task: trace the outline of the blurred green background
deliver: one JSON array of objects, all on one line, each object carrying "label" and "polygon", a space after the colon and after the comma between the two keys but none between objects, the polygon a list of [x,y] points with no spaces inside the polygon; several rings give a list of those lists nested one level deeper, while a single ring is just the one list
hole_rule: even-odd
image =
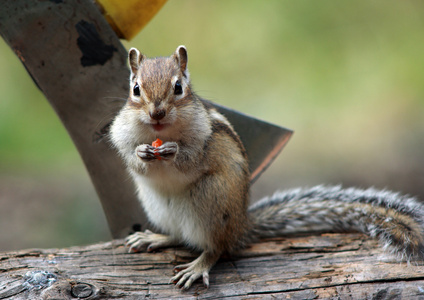
[{"label": "blurred green background", "polygon": [[[134,40],[124,43],[126,47],[137,47],[148,56],[170,55],[180,43],[188,46],[189,66],[194,88],[201,96],[257,117],[295,130],[295,134],[281,155],[253,187],[252,198],[256,199],[280,189],[298,186],[309,186],[322,183],[364,187],[372,186],[397,190],[424,198],[424,120],[424,1],[258,1],[221,1],[171,0]],[[8,46],[0,40],[0,227],[0,250],[40,247],[60,247],[84,244],[111,239],[99,202],[81,161],[69,137],[51,108]]]}]

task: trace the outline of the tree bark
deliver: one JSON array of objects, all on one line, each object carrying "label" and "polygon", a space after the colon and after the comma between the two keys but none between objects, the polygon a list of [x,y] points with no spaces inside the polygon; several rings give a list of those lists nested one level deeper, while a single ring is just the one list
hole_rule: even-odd
[{"label": "tree bark", "polygon": [[[293,238],[267,240],[254,244],[231,257],[222,257],[210,273],[210,289],[204,288],[199,280],[189,291],[181,291],[168,283],[175,265],[193,260],[198,255],[183,248],[172,248],[154,253],[128,253],[121,240],[87,246],[62,249],[26,250],[4,253],[0,253],[0,299],[104,299],[175,299],[179,298],[196,299],[220,299],[224,298],[251,299],[264,298],[289,299],[415,299],[424,297],[424,273],[421,262],[410,263],[399,262],[389,254],[385,254],[376,242],[361,234],[326,234],[319,236],[309,236]],[[49,274],[53,279],[51,283],[37,285],[33,280],[36,273]]]}]

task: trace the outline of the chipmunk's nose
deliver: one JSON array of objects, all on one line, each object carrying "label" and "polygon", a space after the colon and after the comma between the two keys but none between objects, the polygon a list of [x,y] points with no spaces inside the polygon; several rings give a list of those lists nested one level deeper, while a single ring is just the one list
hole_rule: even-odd
[{"label": "chipmunk's nose", "polygon": [[167,112],[163,109],[156,109],[154,110],[149,112],[150,117],[155,120],[158,121],[159,121],[165,117],[166,113]]}]

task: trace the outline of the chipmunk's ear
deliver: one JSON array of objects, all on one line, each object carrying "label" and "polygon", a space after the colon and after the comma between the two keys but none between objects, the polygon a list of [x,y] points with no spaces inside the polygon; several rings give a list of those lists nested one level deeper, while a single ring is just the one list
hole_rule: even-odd
[{"label": "chipmunk's ear", "polygon": [[181,70],[183,74],[186,74],[187,64],[188,59],[186,47],[182,45],[178,47],[177,48],[175,54],[174,54],[176,58]]},{"label": "chipmunk's ear", "polygon": [[140,66],[143,59],[144,59],[144,55],[140,53],[140,51],[139,50],[135,48],[131,48],[129,51],[128,57],[129,63],[131,70],[132,75],[135,75]]}]

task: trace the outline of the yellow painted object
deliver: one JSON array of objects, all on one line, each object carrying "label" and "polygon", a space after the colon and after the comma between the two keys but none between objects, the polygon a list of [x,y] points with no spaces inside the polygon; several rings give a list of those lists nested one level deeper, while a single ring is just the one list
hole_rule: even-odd
[{"label": "yellow painted object", "polygon": [[168,0],[95,0],[100,7],[103,14],[111,26],[120,38],[123,38],[127,40],[131,40],[153,17],[162,7],[166,2]]}]

